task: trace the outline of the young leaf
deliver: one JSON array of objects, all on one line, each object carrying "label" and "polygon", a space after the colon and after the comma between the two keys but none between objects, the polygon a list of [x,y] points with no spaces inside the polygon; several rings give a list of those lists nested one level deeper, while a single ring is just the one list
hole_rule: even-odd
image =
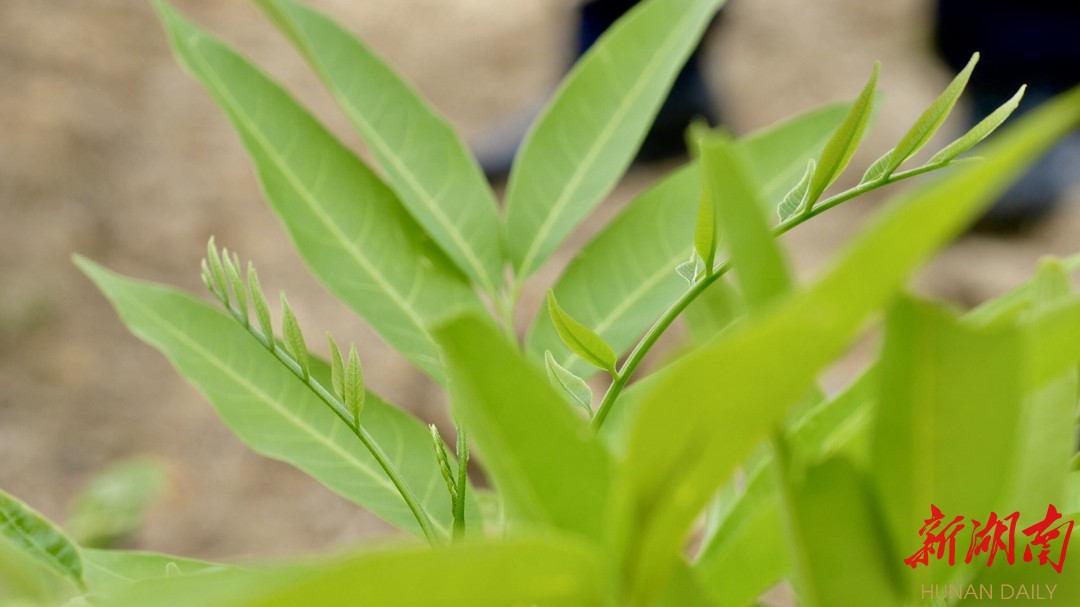
[{"label": "young leaf", "polygon": [[392,346],[439,382],[445,378],[427,326],[451,312],[484,307],[466,278],[437,250],[395,196],[375,174],[281,88],[228,47],[190,23],[163,0],[154,1],[177,56],[190,73],[202,83],[228,116],[253,160],[267,200],[283,222],[305,262],[323,283],[363,318]]},{"label": "young leaf", "polygon": [[366,401],[366,392],[364,378],[355,345],[351,344],[344,375],[343,388],[343,399],[347,409],[352,413],[356,427],[360,426],[360,418]]},{"label": "young leaf", "polygon": [[[299,378],[284,372],[281,362],[232,318],[177,290],[121,277],[81,257],[75,261],[111,301],[126,325],[139,337],[164,353],[180,373],[206,395],[222,418],[239,438],[260,454],[293,464],[346,498],[366,508],[389,523],[416,535],[422,531],[410,509],[370,452],[350,432],[344,431],[343,422]],[[430,438],[426,427],[411,416],[369,394],[360,423],[387,454],[394,454],[393,463],[410,487],[425,487],[438,482],[441,474],[430,455]],[[429,492],[419,496],[439,535],[448,536],[452,522],[449,496],[442,492]],[[310,360],[314,376],[322,378],[321,361]]]},{"label": "young leaf", "polygon": [[675,269],[676,274],[685,280],[689,285],[693,286],[704,273],[705,265],[695,250],[691,259],[680,264]]},{"label": "young leaf", "polygon": [[429,424],[433,448],[436,456],[436,460],[438,464],[449,493],[453,497],[457,497],[457,486],[454,473],[451,468],[445,445],[437,428],[434,424]]},{"label": "young leaf", "polygon": [[551,353],[548,350],[545,354],[546,369],[549,381],[570,398],[571,402],[585,411],[591,419],[592,413],[591,403],[593,395],[591,389],[585,381],[557,363]]},{"label": "young leaf", "polygon": [[817,163],[817,168],[810,182],[807,206],[811,207],[819,200],[824,190],[836,180],[847,166],[861,141],[873,110],[875,90],[880,69],[880,63],[875,63],[871,77],[855,101],[849,113],[826,146]]},{"label": "young leaf", "polygon": [[[639,196],[576,256],[554,287],[559,303],[578,320],[591,328],[619,353],[625,352],[686,288],[686,283],[671,271],[694,255],[691,239],[701,192],[701,178],[696,163],[676,171]],[[784,194],[798,179],[808,159],[818,155],[847,112],[847,105],[833,104],[800,115],[748,136],[742,143],[749,169],[765,198],[771,202]],[[538,313],[528,334],[527,351],[539,362],[549,349],[559,364],[581,377],[590,377],[596,370],[563,345],[548,315]],[[597,284],[607,285],[597,290]]]},{"label": "young leaf", "polygon": [[208,240],[207,247],[207,257],[217,294],[224,304],[228,307],[230,301],[229,294],[229,285],[221,260],[219,253],[214,242],[214,236]]},{"label": "young leaf", "polygon": [[1026,90],[1025,84],[1007,101],[978,123],[962,136],[932,156],[926,164],[930,165],[947,163],[969,150],[982,141],[996,130],[1017,108]]},{"label": "young leaf", "polygon": [[40,514],[18,499],[0,490],[0,534],[18,549],[45,564],[54,572],[70,580],[81,589],[85,589],[83,565],[78,548],[62,531]]},{"label": "young leaf", "polygon": [[435,330],[451,375],[451,401],[455,412],[469,429],[470,437],[482,456],[511,516],[522,522],[556,528],[598,539],[602,537],[607,521],[607,506],[612,469],[612,463],[606,449],[580,416],[565,406],[563,398],[548,381],[503,338],[489,320],[471,315],[457,318]]},{"label": "young leaf", "polygon": [[341,352],[336,342],[328,331],[327,338],[331,356],[331,383],[334,394],[340,398],[344,399],[344,379],[345,375],[344,364]]},{"label": "young leaf", "polygon": [[245,283],[240,273],[240,264],[238,256],[234,253],[230,256],[227,250],[223,251],[224,257],[225,272],[230,284],[236,304],[232,309],[239,313],[242,322],[246,327],[248,323],[248,305],[247,301]]},{"label": "young leaf", "polygon": [[[634,595],[644,600],[657,593],[679,559],[686,531],[739,461],[771,431],[795,401],[810,388],[819,369],[841,352],[872,313],[884,306],[915,267],[970,221],[1043,152],[1080,122],[1080,93],[1078,89],[1029,114],[988,149],[985,162],[964,167],[939,180],[904,194],[853,241],[830,271],[809,288],[797,291],[757,317],[727,331],[657,374],[639,408],[622,471],[624,481],[623,510],[617,513],[616,550],[625,555],[621,570]],[[710,379],[721,368],[727,380],[720,385]],[[679,415],[672,415],[670,403],[680,403]],[[1047,372],[1060,361],[1046,361]]]},{"label": "young leaf", "polygon": [[715,262],[718,236],[716,223],[715,196],[710,194],[708,178],[702,183],[702,190],[696,223],[694,238],[695,251],[703,263],[706,272],[712,272]]},{"label": "young leaf", "polygon": [[305,56],[344,109],[382,167],[390,185],[412,215],[459,267],[488,293],[494,294],[501,281],[503,260],[499,240],[500,227],[494,195],[464,143],[447,122],[380,58],[358,39],[325,15],[290,0],[261,0],[257,3]]},{"label": "young leaf", "polygon": [[804,175],[795,187],[787,193],[781,202],[778,206],[777,211],[780,221],[783,222],[790,218],[802,216],[810,208],[808,204],[809,200],[809,186],[815,172],[816,166],[815,160],[811,159],[808,163]]},{"label": "young leaf", "polygon": [[268,341],[271,350],[276,349],[276,341],[274,337],[273,325],[270,312],[253,263],[249,261],[247,272],[248,292],[260,326],[261,331]]},{"label": "young leaf", "polygon": [[310,371],[308,359],[308,351],[298,322],[293,311],[288,303],[284,291],[280,293],[282,316],[282,335],[288,352],[299,366],[305,379],[310,378]]},{"label": "young leaf", "polygon": [[946,89],[926,110],[896,146],[877,161],[868,169],[861,182],[865,183],[888,177],[908,159],[920,150],[934,135],[951,112],[963,91],[979,58],[979,53],[974,53],[965,68],[957,75]]},{"label": "young leaf", "polygon": [[694,49],[723,0],[650,0],[640,3],[606,31],[574,67],[527,136],[514,163],[506,193],[506,227],[508,251],[520,281],[535,271],[577,224],[603,199],[629,165],[684,62]]},{"label": "young leaf", "polygon": [[563,342],[568,348],[587,362],[614,375],[617,371],[616,366],[617,360],[614,352],[608,344],[594,332],[571,317],[560,307],[555,297],[554,292],[549,290],[547,298],[547,309],[554,326]]}]

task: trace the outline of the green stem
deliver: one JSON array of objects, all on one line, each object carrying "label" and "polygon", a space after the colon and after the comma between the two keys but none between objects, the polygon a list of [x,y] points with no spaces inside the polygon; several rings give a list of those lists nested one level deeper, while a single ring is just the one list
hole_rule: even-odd
[{"label": "green stem", "polygon": [[[246,322],[245,327],[253,337],[265,347],[287,368],[307,385],[348,427],[368,450],[391,481],[416,519],[425,537],[431,545],[437,545],[440,541],[429,515],[419,502],[411,489],[377,441],[363,428],[334,394],[312,377],[306,377],[300,365],[258,329]],[[239,313],[226,304],[227,309],[240,321]]]},{"label": "green stem", "polygon": [[467,485],[467,471],[469,455],[466,431],[460,424],[456,424],[457,440],[456,448],[458,460],[458,467],[456,487],[453,504],[454,540],[459,541],[464,538],[465,526],[465,509]]},{"label": "green stem", "polygon": [[[730,260],[725,260],[712,271],[707,273],[679,297],[658,319],[636,345],[613,378],[591,423],[594,430],[599,430],[608,416],[616,400],[643,359],[676,318],[709,286],[726,273],[731,267]],[[838,205],[875,189],[944,167],[950,163],[937,163],[898,173],[856,186],[818,203],[802,215],[790,217],[773,228],[773,236],[779,236],[810,219]]]}]

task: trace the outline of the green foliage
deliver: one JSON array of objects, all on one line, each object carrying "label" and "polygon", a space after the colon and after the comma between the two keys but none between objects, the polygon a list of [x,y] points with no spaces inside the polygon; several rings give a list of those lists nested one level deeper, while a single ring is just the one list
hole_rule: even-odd
[{"label": "green foliage", "polygon": [[144,522],[147,510],[163,490],[167,482],[166,471],[162,463],[146,458],[132,458],[114,464],[93,478],[74,500],[71,514],[65,526],[74,540],[81,546],[99,548],[108,547],[137,532]]},{"label": "green foliage", "polygon": [[[279,565],[230,566],[146,553],[79,549],[52,524],[7,494],[0,494],[0,579],[0,598],[51,604],[79,593],[72,605],[241,607],[371,605],[750,605],[777,582],[790,581],[803,605],[910,605],[921,583],[957,580],[1060,581],[1058,600],[1080,600],[1077,558],[1059,579],[1040,567],[953,569],[936,562],[913,572],[902,562],[921,542],[917,532],[932,504],[972,518],[1018,510],[1030,518],[1056,503],[1071,521],[1080,516],[1074,454],[1080,351],[1080,300],[1070,282],[1080,258],[1044,261],[1033,280],[967,314],[905,294],[909,278],[1045,151],[1080,123],[1080,90],[1066,94],[996,137],[977,164],[953,162],[1003,123],[1021,93],[921,167],[900,171],[949,116],[975,64],[971,63],[854,188],[824,197],[853,159],[873,114],[879,66],[854,102],[814,110],[739,140],[698,127],[693,134],[698,157],[638,196],[569,263],[532,322],[523,348],[513,331],[521,286],[612,188],[628,165],[675,76],[722,0],[646,0],[613,27],[571,72],[529,134],[512,172],[503,213],[457,134],[382,60],[332,20],[291,0],[259,0],[259,5],[302,52],[349,116],[382,172],[370,169],[281,88],[234,51],[187,21],[163,1],[156,3],[179,60],[223,108],[253,161],[267,198],[313,273],[401,353],[447,388],[457,437],[453,454],[436,430],[368,392],[355,345],[345,355],[329,335],[329,364],[309,353],[296,315],[282,295],[279,337],[252,263],[243,277],[239,257],[209,243],[201,278],[223,312],[177,290],[123,278],[83,258],[75,261],[106,295],[130,330],[163,354],[206,395],[226,424],[257,452],[298,466],[332,490],[432,545],[409,543]],[[949,175],[894,198],[819,275],[801,285],[792,278],[780,236],[834,206],[911,177],[955,165]],[[884,324],[882,350],[844,390],[828,396],[816,388],[818,377],[859,336]],[[639,378],[638,367],[679,317],[686,317],[691,344],[654,373]],[[118,515],[114,529],[129,528],[145,494],[134,490],[97,508]],[[478,493],[467,483],[472,445],[493,488]],[[611,376],[595,409],[588,375],[599,369]]]}]

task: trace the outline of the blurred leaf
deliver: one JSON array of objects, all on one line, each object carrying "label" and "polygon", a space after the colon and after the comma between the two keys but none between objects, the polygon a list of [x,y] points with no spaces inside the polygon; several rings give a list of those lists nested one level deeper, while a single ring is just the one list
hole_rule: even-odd
[{"label": "blurred leaf", "polygon": [[488,292],[494,294],[501,281],[503,260],[499,240],[499,220],[494,197],[475,161],[461,139],[444,119],[393,70],[366,45],[325,15],[290,0],[259,0],[258,4],[305,56],[344,109],[383,169],[389,184],[412,215],[465,273]]},{"label": "blurred leaf", "polygon": [[962,136],[932,156],[927,164],[947,163],[975,146],[995,131],[1017,108],[1026,90],[1026,85],[1021,87],[1010,99],[985,118],[978,123]]},{"label": "blurred leaf", "polygon": [[966,66],[955,77],[943,93],[929,106],[896,146],[874,163],[866,172],[862,180],[865,183],[890,176],[896,169],[917,152],[932,138],[951,112],[963,91],[979,58],[979,53],[974,53]]},{"label": "blurred leaf", "polygon": [[745,306],[741,296],[724,277],[720,277],[697,297],[687,308],[682,315],[686,323],[692,345],[700,345],[714,337],[722,330],[728,327],[743,314]]},{"label": "blurred leaf", "polygon": [[580,221],[610,192],[633,158],[681,68],[724,0],[650,0],[640,3],[606,31],[572,69],[523,142],[511,172],[506,195],[506,245],[520,280],[534,272]]},{"label": "blurred leaf", "polygon": [[[329,488],[401,529],[414,533],[421,531],[411,511],[371,454],[334,413],[300,379],[285,370],[280,361],[232,319],[201,302],[173,289],[124,278],[80,257],[76,262],[109,298],[132,333],[164,353],[180,373],[204,392],[226,424],[250,447],[261,454],[290,463],[315,477]],[[408,485],[423,492],[417,496],[439,531],[446,534],[452,521],[449,497],[440,488],[440,472],[429,450],[430,440],[426,427],[411,416],[369,395],[361,423],[388,454],[394,454],[393,461]],[[316,370],[312,358],[312,375],[329,375],[329,369]]]},{"label": "blurred leaf", "polygon": [[505,502],[508,513],[527,525],[550,526],[599,539],[605,524],[612,463],[604,447],[587,426],[587,422],[568,408],[552,385],[505,340],[490,323],[473,316],[462,316],[435,330],[451,373],[452,404],[456,413],[469,429],[470,437],[483,457],[485,465]]},{"label": "blurred leaf", "polygon": [[253,160],[268,201],[284,223],[307,265],[334,293],[372,325],[386,341],[438,381],[443,381],[443,372],[426,326],[454,311],[483,306],[463,276],[426,243],[422,232],[391,191],[360,161],[282,89],[230,49],[189,22],[162,0],[155,2],[176,53],[183,65],[202,83],[229,117]]},{"label": "blurred leaf", "polygon": [[616,371],[616,356],[611,347],[593,331],[573,318],[563,310],[556,299],[553,291],[549,291],[547,297],[547,310],[558,335],[570,350],[587,362],[614,375]]},{"label": "blurred leaf", "polygon": [[708,176],[702,185],[702,189],[694,233],[694,245],[697,255],[703,262],[705,271],[711,272],[715,264],[718,237],[716,221],[716,197],[709,192]]},{"label": "blurred leaf", "polygon": [[824,190],[837,179],[847,166],[861,142],[872,113],[874,104],[874,94],[880,69],[880,63],[875,63],[871,77],[854,103],[844,121],[836,131],[823,151],[817,163],[817,167],[810,183],[807,205],[811,207],[819,200]]},{"label": "blurred leaf", "polygon": [[559,365],[548,350],[545,354],[546,369],[549,381],[569,397],[572,403],[585,411],[588,416],[592,416],[591,404],[593,395],[591,389],[585,381]]},{"label": "blurred leaf", "polygon": [[167,471],[162,463],[146,458],[139,457],[126,459],[111,465],[92,479],[74,500],[66,527],[73,539],[82,547],[107,547],[137,532],[144,523],[147,511],[165,488],[167,481]]},{"label": "blurred leaf", "polygon": [[[619,353],[624,352],[687,287],[673,270],[693,255],[692,237],[701,191],[701,176],[694,164],[675,171],[632,201],[625,210],[575,257],[554,288],[560,304],[579,321],[590,327]],[[846,113],[848,105],[834,104],[793,117],[745,138],[741,143],[748,168],[766,199],[772,200],[780,196],[795,183],[808,159],[818,155]],[[538,360],[549,349],[560,365],[583,377],[589,377],[595,370],[562,345],[547,314],[537,314],[529,333],[526,349]]]},{"label": "blurred leaf", "polygon": [[0,533],[13,547],[45,564],[54,572],[69,579],[80,589],[85,587],[83,579],[83,566],[78,547],[56,526],[40,514],[18,499],[0,490]]},{"label": "blurred leaf", "polygon": [[[819,369],[840,353],[872,313],[885,305],[909,274],[986,206],[1041,153],[1074,128],[1080,118],[1080,92],[1073,92],[1025,117],[987,151],[987,161],[964,168],[900,197],[850,243],[834,267],[808,289],[798,291],[760,316],[722,333],[716,339],[659,372],[637,415],[621,480],[616,551],[625,556],[621,569],[635,596],[649,598],[659,591],[677,559],[685,533],[704,506],[737,465],[783,417],[792,403],[810,388]],[[713,379],[720,369],[726,380],[718,385]],[[679,415],[672,415],[671,403],[679,403]]]},{"label": "blurred leaf", "polygon": [[166,577],[170,563],[182,575],[232,570],[234,566],[156,553],[131,551],[83,549],[83,557],[86,568],[86,577],[89,588],[95,597],[110,597],[126,589],[136,582]]},{"label": "blurred leaf", "polygon": [[11,541],[4,534],[0,534],[0,605],[7,607],[38,607],[59,605],[74,592],[70,582],[58,571]]},{"label": "blurred leaf", "polygon": [[527,604],[604,606],[609,593],[602,564],[592,548],[572,541],[553,538],[542,540],[522,540],[461,544],[435,550],[411,547],[391,549],[330,560],[320,564],[307,564],[256,571],[230,571],[160,579],[139,583],[107,607],[293,607],[351,607],[357,604],[402,607],[419,607],[437,604],[443,607],[501,607]]}]

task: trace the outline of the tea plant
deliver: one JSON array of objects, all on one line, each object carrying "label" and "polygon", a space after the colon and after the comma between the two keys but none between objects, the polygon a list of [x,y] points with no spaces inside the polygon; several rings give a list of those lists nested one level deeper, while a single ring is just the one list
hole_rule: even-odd
[{"label": "tea plant", "polygon": [[[287,565],[238,567],[152,554],[79,548],[52,524],[11,496],[0,493],[0,574],[16,581],[2,591],[26,604],[163,605],[750,605],[775,584],[789,580],[803,605],[925,605],[925,585],[1052,584],[1057,597],[1080,597],[1075,557],[1064,574],[1033,563],[908,567],[904,559],[923,545],[919,529],[931,507],[967,517],[1015,511],[1034,517],[1053,504],[1074,522],[1080,509],[1078,473],[1071,472],[1080,362],[1080,304],[1069,278],[1080,259],[1045,260],[1030,282],[964,315],[904,293],[907,277],[969,223],[1038,156],[1080,123],[1080,91],[1067,94],[1006,129],[971,163],[959,158],[1006,121],[1024,91],[920,166],[902,168],[926,145],[952,110],[977,61],[977,55],[893,148],[868,168],[857,186],[830,194],[863,139],[875,102],[879,66],[853,103],[823,107],[739,140],[698,126],[689,131],[694,160],[639,196],[584,248],[556,282],[522,343],[513,330],[522,286],[614,186],[627,167],[676,74],[722,0],[649,0],[613,27],[574,68],[528,135],[512,170],[502,210],[462,141],[422,99],[362,43],[328,18],[291,0],[259,0],[258,4],[301,51],[347,113],[376,160],[378,174],[345,147],[277,84],[162,1],[156,3],[177,57],[223,108],[253,160],[267,199],[314,274],[397,350],[448,391],[457,431],[453,449],[435,431],[366,389],[359,351],[328,336],[329,363],[314,356],[285,295],[276,326],[254,267],[210,240],[201,275],[218,308],[174,289],[124,278],[82,257],[75,261],[113,303],[126,325],[204,393],[233,431],[256,451],[299,467],[336,492],[431,546],[409,543]],[[827,210],[875,189],[943,168],[947,174],[894,198],[814,281],[796,285],[779,236]],[[816,386],[816,377],[856,339],[884,316],[881,355],[845,389],[831,396]],[[683,316],[695,345],[646,377],[638,369],[661,335]],[[491,489],[472,486],[465,471],[474,447]],[[585,381],[601,370],[611,376],[599,398]]]}]

